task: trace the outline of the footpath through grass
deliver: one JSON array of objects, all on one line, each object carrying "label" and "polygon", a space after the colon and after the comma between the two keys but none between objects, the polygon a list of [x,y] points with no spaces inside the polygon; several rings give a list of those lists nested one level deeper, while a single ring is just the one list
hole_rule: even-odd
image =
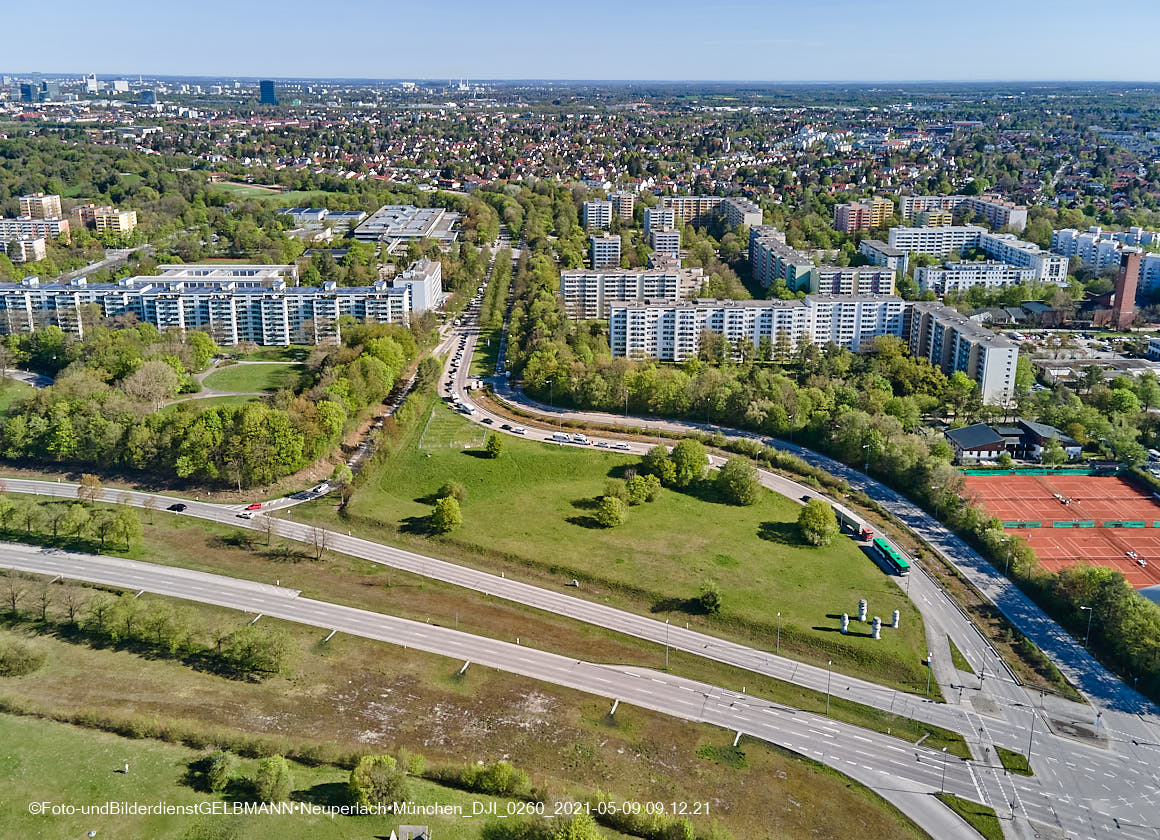
[{"label": "footpath through grass", "polygon": [[935,795],[970,825],[981,835],[988,840],[1004,840],[1004,836],[1000,822],[995,811],[990,807],[943,792]]},{"label": "footpath through grass", "polygon": [[[590,513],[607,480],[638,466],[639,457],[507,437],[501,458],[485,459],[480,451],[431,444],[432,439],[476,438],[480,431],[440,404],[408,431],[393,453],[374,465],[340,518],[329,499],[305,504],[288,515],[465,563],[518,574],[540,585],[561,586],[575,578],[582,582],[581,595],[676,621],[685,621],[774,649],[779,621],[782,653],[820,664],[832,659],[838,670],[921,694],[925,689],[925,639],[920,616],[892,579],[884,575],[857,544],[843,536],[824,549],[803,545],[795,526],[798,504],[766,491],[754,506],[742,507],[721,503],[707,484],[686,492],[666,489],[656,502],[632,508],[627,524],[611,530],[596,526]],[[448,480],[465,485],[464,526],[447,537],[430,537],[427,526],[432,494]],[[884,628],[881,640],[872,640],[869,626],[853,621],[849,635],[839,633],[842,613],[856,615],[860,597],[869,600],[869,616],[882,616],[887,624],[894,608],[901,611],[901,629]],[[706,580],[717,582],[723,597],[722,615],[711,618],[698,614],[693,600]]]}]

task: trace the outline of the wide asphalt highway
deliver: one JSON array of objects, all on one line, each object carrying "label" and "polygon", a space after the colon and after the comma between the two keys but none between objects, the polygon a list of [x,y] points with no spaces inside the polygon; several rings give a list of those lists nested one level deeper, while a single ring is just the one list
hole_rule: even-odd
[{"label": "wide asphalt highway", "polygon": [[485,666],[573,689],[691,721],[704,722],[772,743],[815,759],[863,783],[901,808],[934,837],[969,840],[973,832],[931,795],[942,789],[973,800],[982,798],[972,765],[946,754],[733,691],[647,669],[596,664],[436,626],[301,597],[297,591],[263,583],[123,559],[11,544],[0,555],[0,568],[191,600],[340,632],[450,657],[449,672],[467,662],[469,667]]}]

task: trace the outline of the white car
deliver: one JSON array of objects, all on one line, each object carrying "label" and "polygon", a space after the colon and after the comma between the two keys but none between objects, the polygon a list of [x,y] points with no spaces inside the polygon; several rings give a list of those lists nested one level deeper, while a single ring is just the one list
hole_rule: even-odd
[{"label": "white car", "polygon": [[237,514],[237,518],[252,519],[254,515],[253,511],[243,510]]},{"label": "white car", "polygon": [[619,450],[624,450],[626,451],[630,449],[629,445],[624,442],[619,442],[614,444],[612,448]]},{"label": "white car", "polygon": [[609,448],[609,443],[605,441],[597,441],[594,445],[598,448]]},{"label": "white car", "polygon": [[523,427],[515,427],[511,430],[514,434],[521,435],[526,435],[526,429]]},{"label": "white car", "polygon": [[330,491],[330,486],[328,482],[323,482],[313,487],[311,492],[318,494],[324,494]]}]

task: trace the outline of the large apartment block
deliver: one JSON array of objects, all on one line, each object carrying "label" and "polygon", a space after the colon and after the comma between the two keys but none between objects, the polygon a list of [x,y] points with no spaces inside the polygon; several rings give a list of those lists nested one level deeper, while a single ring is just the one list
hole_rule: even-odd
[{"label": "large apartment block", "polygon": [[677,217],[676,213],[673,209],[660,206],[645,208],[643,216],[643,226],[645,231],[649,231],[655,229],[667,229],[676,227]]},{"label": "large apartment block", "polygon": [[963,210],[971,212],[985,219],[992,228],[997,229],[1007,227],[1021,231],[1027,226],[1027,208],[1005,200],[993,193],[979,196],[952,195],[948,196],[902,196],[900,200],[900,213],[904,222],[910,224],[917,223],[919,214],[929,211],[943,211],[953,213]]},{"label": "large apartment block", "polygon": [[20,263],[36,261],[46,258],[47,254],[46,244],[44,238],[11,239],[6,242],[0,237],[0,254],[6,254],[13,263]]},{"label": "large apartment block", "polygon": [[881,266],[893,269],[900,274],[906,274],[908,267],[908,255],[906,251],[895,247],[879,240],[867,240],[862,241],[859,246],[859,253],[867,258],[872,265]]},{"label": "large apartment block", "polygon": [[627,270],[617,269],[602,271],[566,270],[561,272],[561,293],[568,316],[578,319],[607,319],[610,303],[647,299],[659,302],[677,302],[695,291],[702,281],[701,269],[684,269],[674,268],[659,270]]},{"label": "large apartment block", "polygon": [[40,219],[22,216],[15,218],[0,218],[0,240],[7,241],[14,239],[55,238],[62,236],[68,239],[70,232],[69,220],[56,217]]},{"label": "large apartment block", "polygon": [[610,197],[614,212],[621,222],[631,223],[633,220],[636,196],[630,192],[615,192]]},{"label": "large apartment block", "polygon": [[960,370],[977,383],[984,403],[1000,405],[1008,403],[1013,398],[1018,349],[1015,344],[977,324],[951,307],[936,303],[913,303],[908,314],[908,341],[911,354],[925,358],[949,375]]},{"label": "large apartment block", "polygon": [[[166,266],[160,275],[125,278],[115,283],[88,283],[84,277],[58,283],[42,283],[34,276],[15,283],[0,283],[0,333],[28,333],[52,323],[78,337],[83,337],[86,318],[81,314],[94,308],[100,316],[109,319],[131,315],[160,329],[203,330],[224,347],[249,342],[261,345],[338,342],[341,334],[340,318],[345,315],[357,320],[384,323],[406,323],[415,309],[412,302],[416,286],[403,277],[377,282],[372,287],[337,287],[332,281],[315,288],[287,284],[298,279],[294,266]],[[417,264],[411,268],[420,273],[422,267]]]},{"label": "large apartment block", "polygon": [[606,229],[610,227],[614,213],[613,203],[605,200],[594,200],[584,202],[582,206],[582,222],[585,229],[589,231]]},{"label": "large apartment block", "polygon": [[654,252],[673,257],[679,256],[681,243],[681,234],[679,230],[671,228],[667,229],[655,228],[648,231],[649,247]]},{"label": "large apartment block", "polygon": [[889,245],[909,253],[926,253],[944,257],[955,251],[962,251],[968,248],[979,248],[990,258],[1018,267],[1032,269],[1036,281],[1063,284],[1067,280],[1068,258],[1045,251],[1032,243],[1023,241],[1008,233],[991,233],[981,227],[973,225],[936,227],[898,227],[890,230]]},{"label": "large apartment block", "polygon": [[759,301],[707,300],[668,302],[647,301],[617,302],[609,305],[609,336],[613,355],[681,362],[700,353],[702,331],[723,335],[732,342],[748,341],[759,347],[764,339],[777,346],[784,337],[794,348],[803,342],[822,344],[831,342],[856,352],[867,340],[883,335],[903,336],[905,303],[898,297],[883,295],[845,296],[809,295],[804,300],[763,300]]},{"label": "large apartment block", "polygon": [[978,286],[989,290],[1014,285],[1028,283],[1036,279],[1034,269],[1015,266],[995,260],[980,262],[948,262],[939,267],[927,266],[915,268],[914,279],[922,291],[932,291],[940,296],[954,292],[963,292]]},{"label": "large apartment block", "polygon": [[[1149,231],[1134,227],[1125,232],[1106,232],[1096,225],[1083,232],[1073,229],[1054,230],[1051,247],[1053,252],[1067,258],[1078,257],[1082,264],[1100,271],[1111,268],[1119,270],[1122,256],[1126,249],[1144,247],[1160,243],[1160,232]],[[1138,285],[1140,291],[1152,293],[1160,284],[1160,253],[1143,253],[1140,262]]]},{"label": "large apartment block", "polygon": [[884,227],[894,213],[894,204],[891,200],[883,198],[873,198],[862,201],[835,205],[833,226],[836,230],[847,233]]},{"label": "large apartment block", "polygon": [[37,219],[60,218],[62,214],[60,195],[37,193],[19,197],[19,216],[28,218]]},{"label": "large apartment block", "polygon": [[590,268],[595,269],[619,266],[621,255],[621,240],[619,236],[589,236],[589,252]]},{"label": "large apartment block", "polygon": [[707,224],[718,218],[724,218],[727,224],[733,227],[744,225],[751,227],[762,224],[763,219],[762,212],[756,204],[743,198],[711,196],[662,196],[660,207],[673,210],[677,219],[694,224]]},{"label": "large apartment block", "polygon": [[136,210],[121,210],[108,205],[100,206],[90,203],[74,207],[70,213],[70,224],[94,228],[99,232],[104,232],[120,234],[128,234],[134,230],[138,222]]},{"label": "large apartment block", "polygon": [[802,291],[814,294],[895,294],[895,270],[886,266],[854,267],[814,265],[809,256],[786,244],[784,234],[769,225],[750,228],[750,263],[754,279],[767,289],[780,279],[790,291]]}]

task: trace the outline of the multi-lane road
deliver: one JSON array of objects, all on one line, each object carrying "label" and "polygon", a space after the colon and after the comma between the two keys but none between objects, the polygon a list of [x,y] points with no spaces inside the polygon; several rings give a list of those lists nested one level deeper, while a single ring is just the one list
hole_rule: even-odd
[{"label": "multi-lane road", "polygon": [[[1160,837],[1160,782],[1153,770],[1160,756],[1152,709],[1092,661],[1077,660],[1089,676],[1076,680],[1096,704],[1093,708],[1031,693],[1011,678],[1000,658],[953,603],[925,574],[913,573],[907,586],[925,621],[934,656],[934,672],[950,702],[938,704],[721,639],[555,591],[488,574],[340,533],[326,532],[325,541],[331,549],[535,607],[818,690],[829,684],[832,693],[963,733],[971,745],[975,761],[947,760],[947,790],[993,805],[1022,834],[1034,825],[1054,827],[1061,837]],[[463,658],[694,720],[704,720],[777,743],[828,763],[876,789],[938,837],[956,837],[963,826],[932,799],[934,766],[943,757],[884,736],[658,672],[580,662],[536,650],[354,610],[362,623],[339,626],[338,621],[354,621],[347,607],[305,599],[287,590],[212,576],[212,586],[200,574],[161,567],[162,573],[139,564],[131,570],[101,568],[102,573],[137,577],[95,581],[201,600],[215,592],[231,606]],[[913,506],[858,473],[807,450],[800,454],[866,490],[955,561],[967,548]],[[446,375],[439,388],[474,407],[473,420],[499,431],[512,422],[473,401],[466,387],[477,331],[478,306],[472,306],[445,335],[440,350],[466,347],[454,377]],[[23,553],[4,551],[0,565],[90,580],[98,567],[89,559],[33,549]],[[134,505],[185,503],[185,514],[255,528],[263,522],[235,518],[242,508],[118,490],[107,495]],[[1035,778],[1011,777],[999,770],[993,746],[1032,752]],[[76,485],[8,479],[9,491],[75,497]],[[999,589],[985,589],[1018,623],[1028,617],[1011,607],[1002,588],[1012,588],[979,558],[981,578]],[[762,483],[794,500],[817,493],[784,477],[762,470]],[[318,540],[317,528],[276,518],[271,525],[280,536],[309,543]],[[958,672],[952,667],[946,637],[951,636],[983,678]],[[566,416],[614,425],[621,417],[563,413],[527,403],[553,420]],[[655,696],[658,692],[688,701],[687,695],[703,694],[699,715],[689,714],[693,704]],[[690,425],[630,417],[631,425],[663,424],[670,429],[689,429]],[[1073,641],[1053,625],[1038,630],[1065,646]],[[566,681],[557,661],[569,662],[573,680],[582,675],[582,684]],[[287,498],[264,505],[267,510],[283,509],[297,502]],[[647,445],[628,441],[628,451],[643,453]],[[1089,730],[1093,737],[1067,737],[1076,728]],[[368,635],[387,625],[395,636]],[[510,399],[521,399],[498,381],[499,390]],[[551,435],[533,427],[528,437]],[[803,731],[791,724],[811,721]],[[67,560],[71,574],[59,569]]]}]

